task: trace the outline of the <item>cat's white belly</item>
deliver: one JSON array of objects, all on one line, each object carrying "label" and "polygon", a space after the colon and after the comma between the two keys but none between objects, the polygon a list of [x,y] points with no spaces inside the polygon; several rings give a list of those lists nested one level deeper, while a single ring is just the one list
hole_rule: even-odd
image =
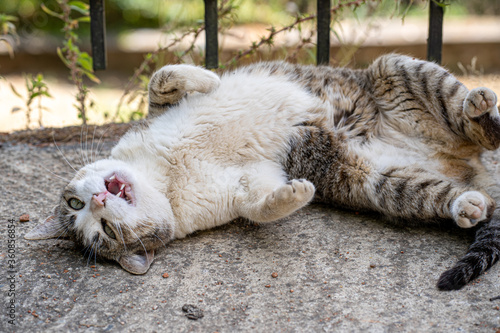
[{"label": "cat's white belly", "polygon": [[428,147],[416,140],[409,142],[403,139],[401,140],[399,145],[394,144],[397,138],[394,138],[392,143],[386,142],[379,140],[372,140],[368,145],[360,145],[357,143],[351,143],[351,146],[355,145],[356,146],[355,150],[358,155],[368,161],[377,171],[381,172],[391,168],[418,167],[431,170],[439,169],[439,163],[434,159],[429,158],[432,152]]},{"label": "cat's white belly", "polygon": [[269,175],[270,179],[285,181],[284,175],[273,174],[273,167],[266,167],[269,162],[282,172],[279,164],[286,157],[291,139],[299,130],[295,125],[311,119],[311,110],[318,108],[318,99],[303,90],[298,84],[277,79],[269,76],[257,78],[248,76],[248,80],[240,76],[236,77],[228,76],[223,79],[219,89],[209,94],[193,94],[184,101],[153,120],[147,130],[126,135],[112,152],[113,157],[144,164],[146,168],[164,174],[163,190],[170,202],[177,221],[174,230],[175,238],[181,238],[197,230],[208,229],[225,223],[239,216],[234,207],[234,197],[243,190],[242,179],[251,174]]}]

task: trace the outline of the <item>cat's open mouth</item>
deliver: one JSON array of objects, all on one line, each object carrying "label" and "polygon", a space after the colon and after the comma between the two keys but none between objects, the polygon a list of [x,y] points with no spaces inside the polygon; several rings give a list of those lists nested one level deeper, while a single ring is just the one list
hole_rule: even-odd
[{"label": "cat's open mouth", "polygon": [[135,199],[132,190],[131,185],[115,174],[113,174],[108,178],[104,180],[107,191],[125,200],[129,205],[135,205]]}]

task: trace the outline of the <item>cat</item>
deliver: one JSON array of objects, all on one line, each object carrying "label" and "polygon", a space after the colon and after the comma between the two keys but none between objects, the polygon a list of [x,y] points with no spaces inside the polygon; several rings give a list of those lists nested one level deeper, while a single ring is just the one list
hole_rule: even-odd
[{"label": "cat", "polygon": [[493,216],[496,206],[497,186],[480,161],[481,151],[497,149],[500,144],[500,120],[495,93],[486,87],[469,90],[445,69],[433,63],[402,55],[390,54],[376,59],[366,70],[298,65],[281,62],[262,62],[230,71],[220,77],[209,70],[189,65],[167,65],[153,74],[149,84],[149,119],[123,136],[108,158],[84,166],[63,190],[60,201],[48,218],[26,235],[26,239],[70,238],[100,256],[117,261],[124,269],[134,274],[146,274],[154,258],[155,249],[196,231],[215,227],[241,217],[257,222],[270,222],[286,217],[314,200],[350,209],[374,211],[392,218],[421,223],[439,223],[444,220],[453,221],[459,228],[477,228],[476,239],[464,257],[440,277],[437,287],[444,290],[459,289],[491,267],[498,259],[500,252],[500,221]]}]

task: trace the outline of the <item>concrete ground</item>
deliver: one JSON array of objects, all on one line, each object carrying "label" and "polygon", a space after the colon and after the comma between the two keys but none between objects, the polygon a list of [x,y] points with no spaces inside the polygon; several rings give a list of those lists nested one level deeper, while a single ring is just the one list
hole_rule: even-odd
[{"label": "concrete ground", "polygon": [[[65,182],[62,178],[70,178],[73,171],[65,162],[63,155],[76,166],[90,154],[90,141],[88,147],[72,144],[60,145],[60,152],[53,146],[3,145],[0,149],[0,206],[2,274],[0,284],[3,302],[0,323],[0,332],[274,332],[361,332],[498,332],[500,328],[500,300],[489,300],[500,295],[500,264],[496,266],[478,280],[459,291],[443,292],[437,290],[435,284],[440,274],[455,263],[465,252],[471,240],[468,234],[460,230],[447,231],[436,228],[416,228],[398,227],[383,221],[379,216],[356,214],[318,205],[313,205],[278,223],[256,225],[241,221],[172,242],[160,252],[148,273],[142,276],[131,275],[112,262],[88,259],[70,242],[61,240],[25,241],[23,235],[46,216],[54,205]],[[182,309],[188,303],[202,310],[204,316],[197,320],[189,319]],[[489,168],[499,177],[496,160],[500,160],[500,153],[489,153],[485,159]],[[14,258],[9,258],[9,235],[15,235]],[[106,143],[98,156],[107,156],[112,143]],[[30,222],[18,222],[21,214],[29,214]],[[12,320],[8,315],[11,300],[15,314]]]}]

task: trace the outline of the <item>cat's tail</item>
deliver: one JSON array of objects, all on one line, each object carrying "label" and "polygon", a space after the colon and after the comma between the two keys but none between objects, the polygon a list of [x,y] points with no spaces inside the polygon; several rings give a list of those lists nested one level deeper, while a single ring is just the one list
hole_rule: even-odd
[{"label": "cat's tail", "polygon": [[500,219],[495,218],[490,221],[485,223],[480,226],[476,234],[474,241],[467,251],[466,255],[457,262],[454,267],[444,272],[438,280],[437,287],[442,290],[458,290],[493,266],[500,259]]}]

